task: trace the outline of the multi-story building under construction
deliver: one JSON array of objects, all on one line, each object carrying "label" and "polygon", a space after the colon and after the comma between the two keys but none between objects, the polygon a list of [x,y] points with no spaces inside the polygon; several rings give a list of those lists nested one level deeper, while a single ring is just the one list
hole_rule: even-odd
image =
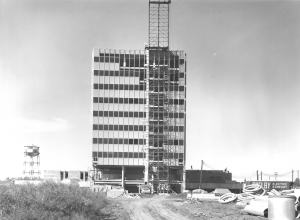
[{"label": "multi-story building under construction", "polygon": [[126,51],[122,50],[94,49],[93,54],[92,88],[93,110],[93,166],[95,171],[94,178],[94,184],[120,185],[132,191],[140,184],[150,184],[155,191],[171,189],[178,192],[184,187],[184,176],[186,141],[186,58],[184,51],[169,50],[169,12],[170,0],[153,1],[149,0],[149,41],[144,50]]}]

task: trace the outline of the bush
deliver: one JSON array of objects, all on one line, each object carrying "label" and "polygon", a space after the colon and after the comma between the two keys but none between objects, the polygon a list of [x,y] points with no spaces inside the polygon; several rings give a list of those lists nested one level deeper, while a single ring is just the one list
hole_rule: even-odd
[{"label": "bush", "polygon": [[100,211],[108,204],[102,194],[93,192],[88,189],[82,189],[77,186],[58,184],[50,182],[47,182],[36,186],[34,185],[20,185],[0,186],[0,219],[12,219],[16,220],[20,219],[25,220],[40,220],[73,219],[77,220],[96,219],[102,219],[108,217]]}]

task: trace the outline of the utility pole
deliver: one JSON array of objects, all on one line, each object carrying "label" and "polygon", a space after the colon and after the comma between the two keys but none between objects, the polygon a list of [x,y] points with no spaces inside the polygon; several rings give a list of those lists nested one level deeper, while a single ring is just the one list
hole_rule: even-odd
[{"label": "utility pole", "polygon": [[258,170],[256,171],[257,181],[259,180],[259,171]]},{"label": "utility pole", "polygon": [[260,178],[261,176],[260,180],[262,181],[262,170],[260,173]]},{"label": "utility pole", "polygon": [[292,170],[292,184],[294,181],[294,170]]},{"label": "utility pole", "polygon": [[201,189],[202,180],[202,176],[203,164],[203,160],[201,160],[201,165],[200,176],[199,189]]}]

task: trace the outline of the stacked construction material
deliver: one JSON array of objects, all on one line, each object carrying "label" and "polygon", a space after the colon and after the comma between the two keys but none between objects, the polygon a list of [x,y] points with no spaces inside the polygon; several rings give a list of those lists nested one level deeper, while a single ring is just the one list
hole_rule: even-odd
[{"label": "stacked construction material", "polygon": [[300,189],[286,190],[280,192],[274,189],[268,192],[259,185],[255,184],[253,185],[244,186],[243,193],[237,195],[232,193],[228,193],[221,196],[218,201],[223,204],[232,202],[236,202],[237,207],[243,208],[243,211],[249,214],[267,217],[269,212],[271,219],[281,219],[279,220],[295,218],[292,216],[297,216],[297,218],[300,218]]},{"label": "stacked construction material", "polygon": [[244,186],[243,193],[240,197],[240,198],[244,197],[248,198],[244,200],[240,200],[244,203],[245,206],[243,210],[245,212],[249,214],[261,216],[266,217],[268,216],[268,195],[267,197],[266,192],[259,184],[256,184],[252,185]]},{"label": "stacked construction material", "polygon": [[[235,202],[238,207],[243,208],[243,212],[253,215],[256,215],[266,217],[269,215],[273,216],[280,215],[280,217],[274,218],[270,218],[273,220],[278,219],[282,220],[287,219],[291,216],[297,216],[297,218],[300,218],[300,189],[278,191],[274,189],[268,192],[259,185],[255,184],[253,185],[248,185],[243,188],[243,192],[241,194],[227,193],[223,190],[219,190],[215,191],[217,193],[208,193],[203,190],[195,190],[187,194],[187,198],[199,201],[205,201],[210,200],[217,201],[223,204]],[[219,192],[223,192],[226,194],[219,194]],[[287,216],[283,216],[284,213]],[[295,211],[296,215],[295,214],[293,211]]]}]

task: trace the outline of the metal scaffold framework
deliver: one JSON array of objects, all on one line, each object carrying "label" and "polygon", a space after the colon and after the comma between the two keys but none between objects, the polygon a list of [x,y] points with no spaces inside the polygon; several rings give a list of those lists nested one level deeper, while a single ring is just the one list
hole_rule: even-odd
[{"label": "metal scaffold framework", "polygon": [[30,146],[24,146],[25,150],[24,151],[24,170],[23,172],[24,178],[35,179],[41,178],[40,177],[40,159],[39,155],[40,155],[39,147],[37,146],[32,145]]},{"label": "metal scaffold framework", "polygon": [[169,6],[171,2],[170,0],[149,0],[149,28],[148,32],[149,38],[149,47],[151,48],[155,48],[159,49],[166,48],[168,49],[169,45]]},{"label": "metal scaffold framework", "polygon": [[169,6],[171,1],[153,1],[149,0],[149,44],[147,49],[149,50],[148,57],[148,75],[147,77],[148,81],[149,109],[149,152],[147,160],[149,161],[149,181],[158,192],[168,191],[170,187],[170,177],[169,173],[170,165],[169,125],[169,87],[170,83],[169,72],[170,61],[169,40]]},{"label": "metal scaffold framework", "polygon": [[168,188],[169,182],[169,160],[168,131],[168,125],[169,127],[168,118],[168,92],[167,92],[169,76],[168,75],[168,54],[164,51],[150,50],[149,81],[149,165],[151,177],[150,176],[150,181],[157,190],[162,189]]}]

